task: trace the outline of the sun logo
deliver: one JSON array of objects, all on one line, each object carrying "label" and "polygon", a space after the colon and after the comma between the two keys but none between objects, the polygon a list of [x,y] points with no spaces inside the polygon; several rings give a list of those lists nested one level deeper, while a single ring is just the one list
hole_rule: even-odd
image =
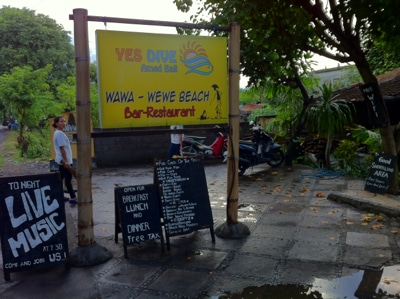
[{"label": "sun logo", "polygon": [[186,74],[192,73],[196,73],[202,75],[210,75],[213,71],[213,66],[209,60],[207,55],[205,49],[200,45],[195,42],[188,41],[187,43],[182,45],[180,52],[180,59],[185,66],[189,69]]}]

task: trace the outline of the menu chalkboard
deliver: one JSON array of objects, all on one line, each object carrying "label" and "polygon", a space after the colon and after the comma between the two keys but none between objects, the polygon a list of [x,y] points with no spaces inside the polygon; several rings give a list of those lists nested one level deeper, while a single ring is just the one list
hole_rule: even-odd
[{"label": "menu chalkboard", "polygon": [[23,271],[55,265],[65,262],[68,256],[68,245],[65,215],[64,198],[62,182],[56,172],[47,174],[0,178],[0,220],[1,242],[5,280],[9,280],[11,272]]},{"label": "menu chalkboard", "polygon": [[395,166],[397,162],[397,157],[383,153],[376,153],[372,164],[369,171],[369,176],[366,181],[365,190],[375,193],[383,194],[388,188],[393,177]]},{"label": "menu chalkboard", "polygon": [[149,185],[143,185],[120,187],[114,189],[115,193],[116,219],[115,242],[118,242],[118,233],[122,232],[123,241],[125,253],[125,257],[127,257],[127,253],[126,246],[135,244],[150,240],[161,239],[163,244],[163,236],[161,226],[161,214],[160,210],[157,190],[155,186],[151,184]]},{"label": "menu chalkboard", "polygon": [[161,206],[166,233],[169,236],[183,235],[202,228],[210,228],[213,241],[215,241],[213,226],[213,220],[206,180],[203,163],[194,158],[183,158],[181,159],[173,159],[156,161],[155,170],[155,174],[160,193]]}]

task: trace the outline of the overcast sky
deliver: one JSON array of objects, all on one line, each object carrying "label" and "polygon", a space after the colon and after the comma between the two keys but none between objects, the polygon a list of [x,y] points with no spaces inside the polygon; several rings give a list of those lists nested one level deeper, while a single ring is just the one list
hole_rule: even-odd
[{"label": "overcast sky", "polygon": [[[48,16],[64,27],[64,29],[73,33],[73,21],[69,19],[69,15],[73,13],[73,9],[78,8],[83,8],[88,10],[88,15],[95,16],[102,16],[123,18],[181,22],[189,21],[190,13],[186,14],[178,11],[172,0],[113,0],[109,1],[89,0],[0,0],[0,6],[8,6],[20,8],[26,7],[34,11]],[[112,23],[104,24],[100,22],[89,22],[89,47],[92,55],[95,55],[95,30],[100,29],[129,31],[177,34],[175,28],[169,27],[134,25],[118,24]],[[322,58],[318,58],[318,64],[315,69],[329,68],[338,66],[338,62]],[[243,86],[243,80],[241,80],[241,86]],[[195,9],[192,9],[193,14]]]},{"label": "overcast sky", "polygon": [[[69,19],[69,15],[73,13],[73,9],[78,8],[82,8],[87,9],[88,15],[95,16],[101,16],[125,18],[181,22],[188,21],[190,15],[179,12],[171,0],[113,0],[109,1],[81,0],[0,0],[0,6],[5,5],[20,8],[26,7],[40,13],[48,16],[64,27],[64,29],[73,33],[73,21]],[[175,28],[169,27],[133,25],[110,23],[105,24],[101,22],[89,22],[89,46],[92,53],[95,54],[95,30],[99,29],[146,32],[165,33],[176,34]]]}]

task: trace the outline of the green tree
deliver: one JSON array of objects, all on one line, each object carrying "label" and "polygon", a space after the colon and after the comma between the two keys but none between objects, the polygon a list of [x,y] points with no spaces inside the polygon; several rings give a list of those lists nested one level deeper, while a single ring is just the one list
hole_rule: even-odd
[{"label": "green tree", "polygon": [[68,77],[68,78],[62,81],[57,85],[56,90],[56,96],[59,100],[59,101],[63,106],[63,110],[61,110],[66,112],[75,111],[76,105],[76,81],[75,77]]},{"label": "green tree", "polygon": [[52,115],[59,112],[62,108],[61,102],[54,101],[52,93],[49,90],[48,77],[51,70],[51,64],[44,68],[33,71],[31,67],[17,67],[12,70],[11,74],[6,73],[0,76],[0,98],[3,104],[7,105],[9,110],[17,121],[19,125],[19,132],[18,143],[23,152],[27,152],[29,145],[25,137],[26,127],[36,127],[39,121],[43,116]]},{"label": "green tree", "polygon": [[96,83],[97,85],[97,62],[93,62],[91,63],[90,64],[90,79],[91,83]]},{"label": "green tree", "polygon": [[362,81],[362,79],[357,69],[354,65],[350,65],[352,66],[346,66],[345,69],[346,70],[345,74],[341,76],[339,81],[337,85],[335,84],[334,86],[335,90],[342,88],[347,88],[353,84]]},{"label": "green tree", "polygon": [[[241,55],[243,74],[249,77],[249,83],[256,83],[263,80],[267,77],[281,73],[288,74],[281,70],[291,70],[294,78],[303,70],[304,60],[309,60],[311,52],[336,60],[343,63],[354,62],[364,82],[373,85],[377,89],[379,101],[384,108],[386,121],[388,113],[375,77],[366,57],[368,39],[378,38],[382,41],[392,39],[399,40],[400,34],[400,22],[395,7],[400,7],[399,3],[394,5],[393,1],[381,0],[328,1],[316,0],[270,0],[266,1],[250,0],[232,0],[228,1],[212,0],[204,0],[199,10],[192,20],[196,22],[210,22],[216,25],[225,25],[235,21],[240,22],[242,29],[241,40],[242,50]],[[380,130],[384,152],[391,155],[396,155],[395,139],[392,130],[387,122]],[[399,169],[395,169],[395,175],[387,192],[396,194],[398,190],[397,178]],[[174,0],[178,8],[184,11],[191,5],[193,1],[181,0]],[[303,101],[308,101],[305,94]]]},{"label": "green tree", "polygon": [[53,67],[49,75],[52,79],[52,89],[56,87],[59,81],[74,75],[74,51],[69,32],[64,30],[62,26],[56,23],[56,21],[42,14],[35,14],[35,11],[25,8],[21,9],[4,6],[0,10],[0,74],[9,73],[15,67],[19,67],[30,66],[33,70],[45,68],[50,63]]},{"label": "green tree", "polygon": [[[302,49],[301,45],[306,44],[313,35],[312,29],[308,25],[308,20],[304,18],[304,14],[298,8],[288,5],[283,1],[250,1],[234,0],[230,1],[204,0],[196,14],[192,18],[194,22],[209,22],[224,26],[234,21],[238,21],[241,26],[241,73],[249,78],[248,84],[258,89],[273,84],[299,90],[301,97],[295,99],[300,100],[302,107],[297,112],[294,118],[297,122],[291,131],[291,136],[285,157],[285,164],[291,167],[295,152],[295,141],[304,127],[302,119],[310,101],[310,95],[304,79],[308,77],[311,70],[310,51]],[[177,7],[185,12],[192,1],[175,0]],[[213,16],[205,20],[204,16]],[[295,19],[297,24],[292,26]]]},{"label": "green tree", "polygon": [[[382,41],[384,40],[391,44],[390,39],[399,40],[400,36],[399,28],[400,22],[395,7],[399,8],[400,4],[394,4],[393,1],[380,0],[370,1],[365,0],[347,1],[328,1],[326,8],[321,0],[311,1],[307,1],[293,0],[293,3],[304,10],[305,14],[310,21],[310,25],[315,28],[315,36],[318,40],[319,44],[303,47],[314,52],[328,57],[330,56],[341,62],[354,62],[364,82],[370,84],[375,87],[381,104],[384,110],[386,124],[379,128],[382,139],[382,147],[384,152],[390,155],[397,156],[394,134],[389,122],[387,108],[379,88],[377,80],[367,59],[366,54],[368,50],[365,46],[365,42],[370,38],[378,38]],[[398,169],[396,164],[395,175],[388,189],[388,193],[397,194],[398,190]],[[332,49],[336,51],[336,54],[329,53],[324,49]],[[392,29],[397,27],[397,31]]]},{"label": "green tree", "polygon": [[400,67],[400,48],[398,47],[392,50],[391,52],[390,48],[386,47],[386,44],[375,41],[371,47],[366,54],[367,60],[368,60],[375,75],[379,75],[385,73],[394,69]]},{"label": "green tree", "polygon": [[[400,42],[398,17],[395,12],[400,8],[400,3],[397,1],[381,1],[371,3],[372,7],[362,7],[361,12],[374,24],[369,28],[371,31],[370,35],[372,39],[366,39],[364,43],[367,50],[367,58],[373,70],[376,75],[382,74],[400,66],[400,50],[399,46]],[[359,0],[355,0],[355,5],[357,5]],[[371,14],[372,11],[376,11],[376,13]],[[378,2],[379,7],[376,6]]]},{"label": "green tree", "polygon": [[343,100],[332,97],[333,88],[331,84],[325,84],[321,87],[322,97],[311,104],[309,106],[305,115],[304,116],[306,125],[310,128],[311,132],[314,132],[323,137],[327,138],[327,142],[325,150],[325,164],[328,169],[330,169],[330,157],[332,145],[332,139],[334,135],[343,132],[344,126],[352,124],[352,112],[349,103]]},{"label": "green tree", "polygon": [[100,123],[99,114],[100,116],[100,110],[98,98],[98,89],[97,84],[93,83],[91,83],[90,87],[91,107],[92,127],[94,128],[99,127]]}]

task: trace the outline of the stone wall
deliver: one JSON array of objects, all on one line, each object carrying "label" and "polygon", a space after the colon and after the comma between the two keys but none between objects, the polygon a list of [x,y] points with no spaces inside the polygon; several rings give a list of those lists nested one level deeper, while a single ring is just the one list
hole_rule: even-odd
[{"label": "stone wall", "polygon": [[129,136],[117,137],[95,138],[94,141],[95,156],[96,160],[96,165],[100,167],[105,166],[111,166],[130,165],[140,163],[153,163],[155,158],[166,158],[168,152],[170,139],[168,135],[150,135],[148,136]]},{"label": "stone wall", "polygon": [[[163,159],[167,158],[170,142],[170,134],[153,135],[125,136],[119,136],[119,131],[115,129],[115,137],[98,137],[94,138],[94,147],[96,166],[101,167],[131,165],[141,163],[153,163],[155,159]],[[186,135],[206,136],[205,144],[210,145],[214,141],[216,137],[215,133],[205,130],[195,130],[197,131],[190,132]],[[100,129],[94,129],[95,133],[101,134],[102,130]]]}]

